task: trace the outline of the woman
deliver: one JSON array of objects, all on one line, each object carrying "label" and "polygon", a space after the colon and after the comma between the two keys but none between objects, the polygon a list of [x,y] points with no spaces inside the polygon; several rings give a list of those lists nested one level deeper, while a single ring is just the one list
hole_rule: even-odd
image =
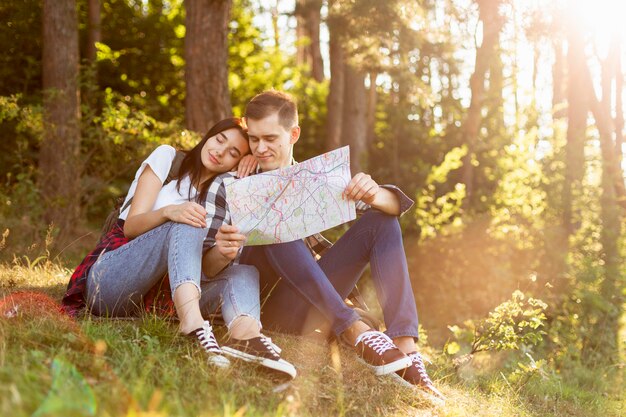
[{"label": "woman", "polygon": [[[220,367],[228,367],[229,361],[223,354],[257,362],[295,377],[295,370],[292,365],[280,358],[280,349],[261,333],[258,274],[255,268],[242,265],[231,265],[209,278],[202,273],[202,259],[217,249],[211,239],[207,239],[207,223],[211,225],[210,230],[228,220],[224,191],[223,180],[250,150],[241,119],[232,118],[219,121],[193,150],[187,152],[173,181],[164,184],[176,155],[175,149],[166,145],[159,146],[141,165],[127,195],[124,207],[115,226],[81,264],[72,277],[64,302],[66,311],[71,311],[78,296],[86,297],[86,305],[94,315],[125,316],[137,314],[144,296],[168,273],[173,302],[180,323],[179,330],[197,341],[207,354],[211,363]],[[202,316],[217,312],[220,308],[232,341],[225,352],[219,347],[209,323]]]}]

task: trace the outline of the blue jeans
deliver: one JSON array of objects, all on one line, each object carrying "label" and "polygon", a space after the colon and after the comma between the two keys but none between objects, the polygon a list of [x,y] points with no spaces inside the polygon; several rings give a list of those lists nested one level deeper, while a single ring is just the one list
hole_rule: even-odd
[{"label": "blue jeans", "polygon": [[200,293],[200,307],[203,317],[221,311],[225,322],[228,326],[235,318],[244,315],[260,320],[259,276],[256,268],[245,265],[234,265],[224,270],[214,277],[209,279],[201,272],[202,254],[202,245],[208,230],[179,223],[168,222],[141,235],[115,250],[103,253],[92,267],[87,278],[87,304],[93,314],[111,316],[124,316],[135,315],[141,310],[140,306],[143,296],[168,273],[173,297],[175,291],[182,283],[191,283],[197,287]]},{"label": "blue jeans", "polygon": [[303,240],[280,244],[246,247],[240,259],[241,263],[253,265],[259,270],[265,298],[262,307],[264,325],[289,333],[306,334],[317,328],[330,328],[338,336],[359,318],[358,314],[344,302],[355,287],[368,263],[371,265],[371,274],[378,299],[382,308],[388,336],[392,338],[403,336],[418,338],[418,317],[409,275],[399,222],[395,216],[387,215],[375,210],[369,210],[316,262]]}]

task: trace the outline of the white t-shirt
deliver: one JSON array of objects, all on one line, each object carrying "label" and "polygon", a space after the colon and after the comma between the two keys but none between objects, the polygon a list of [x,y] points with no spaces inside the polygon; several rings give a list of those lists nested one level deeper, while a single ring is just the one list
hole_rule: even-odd
[{"label": "white t-shirt", "polygon": [[[148,164],[153,171],[163,184],[166,180],[173,161],[176,155],[176,151],[172,146],[166,145],[161,145],[155,149],[141,165],[137,171],[128,193],[122,206],[123,208],[129,199],[134,196],[139,178]],[[177,189],[178,180],[173,180],[161,188],[152,209],[154,211],[171,204],[180,204],[189,201],[195,201],[198,192],[191,184],[189,174],[181,180],[180,187],[180,193]],[[119,216],[120,219],[126,220],[130,209],[130,205]]]}]

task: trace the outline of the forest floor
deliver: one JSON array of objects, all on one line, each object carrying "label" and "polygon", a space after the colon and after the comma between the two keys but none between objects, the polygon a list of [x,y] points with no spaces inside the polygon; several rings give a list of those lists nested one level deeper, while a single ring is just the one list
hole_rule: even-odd
[{"label": "forest floor", "polygon": [[0,416],[317,416],[626,416],[626,404],[623,366],[592,370],[579,364],[559,373],[545,368],[524,373],[521,378],[513,379],[510,367],[506,369],[501,355],[485,354],[458,370],[440,350],[425,345],[422,352],[434,362],[428,367],[432,378],[447,397],[445,405],[432,403],[415,391],[398,385],[388,377],[376,377],[346,348],[336,344],[277,334],[270,335],[283,350],[283,356],[297,367],[298,376],[292,383],[285,383],[246,363],[235,363],[228,371],[218,371],[208,366],[198,347],[176,333],[176,323],[149,315],[135,320],[70,319],[57,313],[56,308],[72,271],[57,263],[42,260],[0,264]]}]

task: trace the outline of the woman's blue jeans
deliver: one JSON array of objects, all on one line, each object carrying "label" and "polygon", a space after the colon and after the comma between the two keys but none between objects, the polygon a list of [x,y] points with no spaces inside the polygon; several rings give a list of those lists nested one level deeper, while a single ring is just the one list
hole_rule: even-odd
[{"label": "woman's blue jeans", "polygon": [[371,267],[371,276],[383,313],[388,335],[392,338],[403,336],[418,338],[418,319],[399,222],[395,216],[387,215],[375,210],[369,210],[355,222],[345,234],[316,262],[305,243],[301,240],[280,244],[246,247],[240,259],[241,263],[253,265],[259,270],[264,293],[263,320],[266,326],[290,333],[305,334],[320,328],[324,330],[330,329],[338,336],[359,318],[358,314],[344,302],[356,285],[368,263]]},{"label": "woman's blue jeans", "polygon": [[115,250],[103,253],[92,267],[87,279],[87,304],[93,314],[114,317],[136,315],[139,311],[143,296],[168,273],[173,297],[176,290],[182,283],[191,283],[197,287],[200,293],[200,308],[204,318],[220,310],[227,326],[238,316],[248,316],[260,321],[259,277],[258,272],[253,266],[241,265],[234,265],[227,268],[214,277],[209,279],[202,272],[202,245],[208,230],[180,223],[168,222],[141,235]]}]

